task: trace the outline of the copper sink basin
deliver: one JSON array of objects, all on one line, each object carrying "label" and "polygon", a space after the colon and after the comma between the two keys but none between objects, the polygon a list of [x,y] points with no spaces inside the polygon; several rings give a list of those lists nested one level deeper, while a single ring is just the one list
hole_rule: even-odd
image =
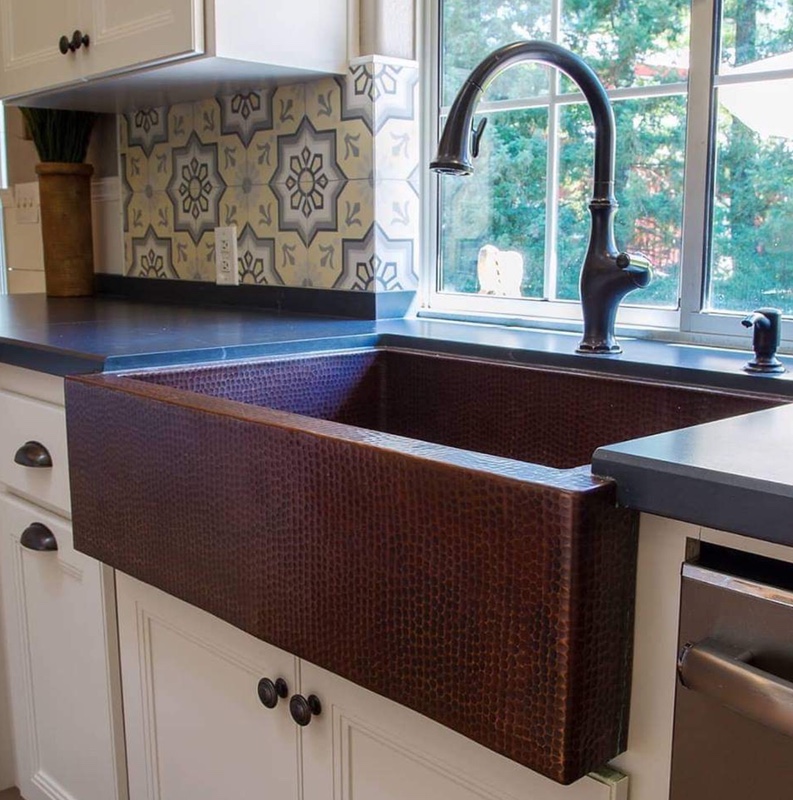
[{"label": "copper sink basin", "polygon": [[627,732],[636,546],[636,516],[615,506],[615,484],[592,476],[587,464],[599,445],[769,407],[775,401],[668,385],[399,350],[370,350],[121,375],[68,378],[66,394],[75,546],[84,552],[208,611],[257,636],[411,708],[559,782],[570,783],[624,750]]}]

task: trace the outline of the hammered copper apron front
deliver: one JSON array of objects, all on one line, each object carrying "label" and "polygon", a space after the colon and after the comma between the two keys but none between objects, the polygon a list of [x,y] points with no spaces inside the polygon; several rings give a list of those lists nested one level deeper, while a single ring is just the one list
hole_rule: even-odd
[{"label": "hammered copper apron front", "polygon": [[[582,468],[596,445],[627,437],[613,433],[618,427],[632,436],[764,407],[772,402],[700,391],[405,353],[365,352],[117,377],[102,376],[67,379],[67,413],[75,546],[81,551],[224,619],[238,628],[399,702],[559,782],[570,783],[624,750],[627,732],[636,548],[636,516],[615,506],[615,486]],[[594,436],[585,425],[598,396]]]}]

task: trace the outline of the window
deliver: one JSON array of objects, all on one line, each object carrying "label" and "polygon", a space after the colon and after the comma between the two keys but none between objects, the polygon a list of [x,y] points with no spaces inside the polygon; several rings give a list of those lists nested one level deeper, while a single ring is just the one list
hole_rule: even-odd
[{"label": "window", "polygon": [[[616,195],[621,206],[614,225],[620,248],[647,253],[654,265],[654,282],[624,298],[619,320],[622,324],[679,329],[686,332],[743,334],[734,315],[770,304],[793,316],[793,110],[793,14],[787,0],[711,0],[691,6],[689,0],[602,0],[436,0],[431,38],[437,43],[433,142],[459,86],[479,60],[496,47],[524,37],[555,41],[584,57],[607,88],[614,110],[617,130]],[[578,278],[588,239],[593,145],[592,117],[576,86],[563,75],[539,65],[521,65],[504,72],[490,85],[477,111],[489,119],[473,178],[439,177],[430,250],[437,253],[437,267],[425,300],[431,310],[579,319]],[[519,253],[500,260],[510,268],[495,276],[486,269],[492,247]]]},{"label": "window", "polygon": [[4,222],[4,214],[2,198],[2,190],[8,188],[8,175],[7,170],[6,145],[5,108],[0,101],[0,295],[8,293],[6,264],[5,257]]}]

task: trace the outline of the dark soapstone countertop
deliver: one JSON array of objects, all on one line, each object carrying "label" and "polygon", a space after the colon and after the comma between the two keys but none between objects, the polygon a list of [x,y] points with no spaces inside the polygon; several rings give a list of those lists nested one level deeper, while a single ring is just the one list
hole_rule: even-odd
[{"label": "dark soapstone countertop", "polygon": [[[575,355],[579,334],[431,319],[365,320],[263,310],[167,305],[103,297],[55,299],[39,295],[0,296],[0,362],[58,375],[103,371],[133,370],[205,362],[246,359],[281,354],[388,345],[545,366],[769,394],[793,396],[793,358],[783,358],[789,372],[776,376],[749,375],[741,370],[749,352],[622,338],[623,355],[600,357]],[[593,457],[593,472],[616,479],[620,503],[639,510],[793,545],[793,418],[793,405],[600,448]]]}]

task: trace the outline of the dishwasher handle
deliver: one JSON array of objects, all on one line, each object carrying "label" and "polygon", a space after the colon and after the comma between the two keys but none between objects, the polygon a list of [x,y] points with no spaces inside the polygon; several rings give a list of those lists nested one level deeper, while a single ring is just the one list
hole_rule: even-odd
[{"label": "dishwasher handle", "polygon": [[749,651],[710,639],[694,644],[686,644],[681,650],[678,661],[678,677],[685,688],[701,693],[740,714],[782,734],[793,736],[793,683],[747,663],[753,654]]}]

